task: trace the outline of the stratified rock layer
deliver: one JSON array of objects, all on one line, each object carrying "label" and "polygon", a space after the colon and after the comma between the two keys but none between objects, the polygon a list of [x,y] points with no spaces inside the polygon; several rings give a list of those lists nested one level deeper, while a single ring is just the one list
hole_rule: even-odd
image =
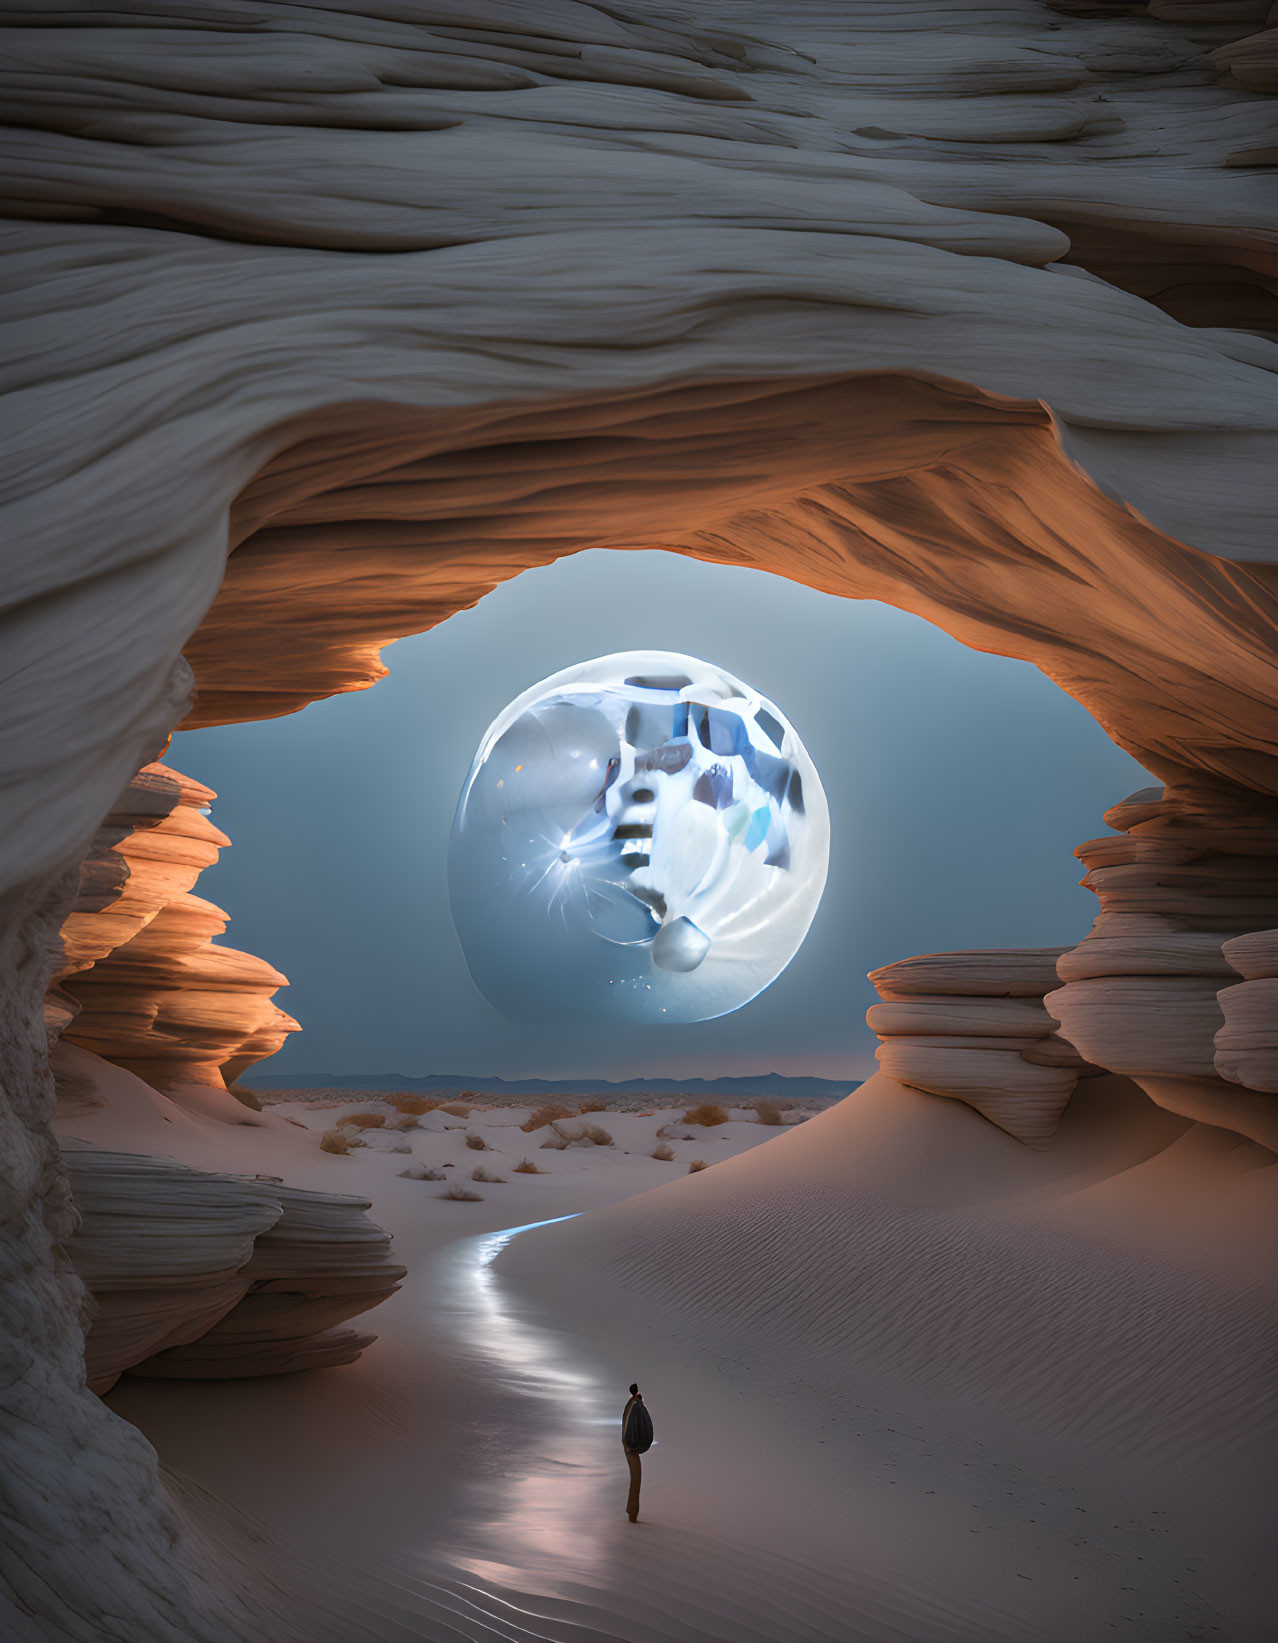
[{"label": "stratified rock layer", "polygon": [[[1071,1043],[1091,1061],[1134,1078],[1157,1102],[1186,1116],[1234,1130],[1278,1150],[1278,1103],[1270,1099],[1266,1057],[1250,1055],[1272,1031],[1268,991],[1261,981],[1229,986],[1237,978],[1226,945],[1243,957],[1266,950],[1263,940],[1243,934],[1278,920],[1278,806],[1206,785],[1185,782],[1174,788],[1144,790],[1106,812],[1105,821],[1120,832],[1083,844],[1076,852],[1089,868],[1083,881],[1100,899],[1100,912],[1087,939],[1057,963],[1063,985],[1044,999]],[[1230,994],[1231,1026],[1217,1043],[1224,1024],[1222,988]]]},{"label": "stratified rock layer", "polygon": [[[523,568],[583,547],[666,547],[913,609],[972,645],[1034,661],[1171,788],[1205,772],[1225,814],[1278,794],[1272,462],[1278,395],[1272,344],[1271,106],[1244,87],[1265,85],[1262,10],[1157,4],[1158,15],[1071,16],[1029,0],[989,8],[739,0],[708,30],[704,5],[558,3],[543,15],[497,0],[447,7],[174,6],[140,0],[128,11],[26,11],[6,90],[8,306],[5,539],[16,545],[0,608],[9,690],[0,709],[0,887],[3,1311],[17,1352],[0,1396],[0,1514],[14,1527],[4,1578],[75,1637],[161,1643],[260,1635],[260,1621],[205,1580],[160,1492],[149,1447],[81,1389],[76,1283],[56,1252],[74,1219],[48,1126],[53,1102],[41,1008],[79,865],[103,816],[189,706],[188,646],[200,688],[192,724],[268,716],[376,679],[380,645],[440,620]],[[1081,1047],[1133,1061],[1124,1021],[1161,1071],[1144,1088],[1219,1115],[1254,1092],[1204,1067],[1206,952],[1157,927],[1157,959],[1066,981]],[[235,1067],[273,1031],[257,1018],[229,1060],[221,1027],[249,994],[211,987],[193,1016],[141,964],[115,996],[135,1023],[152,1002],[177,1067]],[[1177,937],[1229,936],[1276,920],[1257,906],[1237,923],[1190,922]],[[1196,1025],[1167,1052],[1149,1026],[1184,1004]],[[23,1438],[34,1421],[49,1437],[34,1467]],[[54,998],[55,1031],[74,1006]]]},{"label": "stratified rock layer", "polygon": [[1278,1095],[1278,929],[1270,929],[1227,940],[1220,951],[1233,969],[1247,979],[1224,988],[1216,996],[1225,1022],[1215,1034],[1214,1068],[1221,1078],[1255,1091]]},{"label": "stratified rock layer", "polygon": [[965,1102],[1017,1139],[1033,1145],[1050,1142],[1082,1071],[1092,1071],[1057,1031],[1058,1023],[1043,1006],[1043,995],[1056,986],[1056,962],[1063,948],[934,954],[907,959],[871,972],[870,978],[884,1001],[868,1010],[867,1022],[883,1041],[876,1053],[883,1071],[898,1083]]},{"label": "stratified rock layer", "polygon": [[133,779],[97,834],[84,867],[74,908],[62,927],[65,956],[45,1011],[52,1029],[71,1041],[137,1073],[156,1089],[173,1095],[192,1085],[222,1090],[257,1060],[274,1053],[298,1024],[271,1000],[287,979],[259,958],[214,944],[228,922],[224,911],[188,892],[199,874],[230,841],[206,819],[213,791],[161,764],[151,764]]},{"label": "stratified rock layer", "polygon": [[393,1294],[406,1270],[389,1259],[390,1236],[367,1218],[368,1200],[291,1188],[279,1182],[208,1173],[166,1159],[75,1147],[64,1154],[82,1223],[65,1247],[95,1303],[85,1345],[89,1387],[105,1393],[126,1369],[153,1376],[254,1376],[349,1362],[376,1337],[333,1327]]}]

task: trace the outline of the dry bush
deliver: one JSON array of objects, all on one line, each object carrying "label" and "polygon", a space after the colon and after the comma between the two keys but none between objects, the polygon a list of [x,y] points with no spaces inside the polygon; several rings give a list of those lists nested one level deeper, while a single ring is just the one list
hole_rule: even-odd
[{"label": "dry bush", "polygon": [[512,1167],[514,1173],[542,1173],[535,1161],[528,1159],[524,1159]]},{"label": "dry bush", "polygon": [[601,1098],[589,1098],[579,1104],[578,1110],[579,1114],[586,1114],[608,1110],[607,1101]]},{"label": "dry bush", "polygon": [[694,1173],[702,1171],[709,1167],[706,1161],[702,1160],[692,1160],[689,1165],[689,1173]]},{"label": "dry bush", "polygon": [[413,1094],[390,1094],[385,1097],[386,1102],[403,1115],[421,1116],[436,1109],[440,1104],[440,1099]]},{"label": "dry bush", "polygon": [[460,1180],[453,1180],[441,1197],[459,1201],[483,1201],[483,1195],[473,1190]]},{"label": "dry bush", "polygon": [[418,1118],[412,1115],[400,1115],[389,1120],[386,1127],[389,1131],[400,1132],[405,1132],[419,1128]]},{"label": "dry bush", "polygon": [[613,1142],[613,1137],[607,1129],[596,1123],[586,1120],[581,1127],[581,1136],[599,1146],[611,1146]]},{"label": "dry bush", "polygon": [[687,1125],[708,1126],[715,1126],[728,1122],[729,1114],[722,1106],[712,1103],[703,1103],[685,1111],[682,1122]]},{"label": "dry bush", "polygon": [[441,1105],[439,1110],[453,1116],[464,1117],[469,1117],[473,1106],[462,1101],[452,1101]]},{"label": "dry bush", "polygon": [[359,1129],[364,1128],[376,1128],[386,1126],[386,1117],[383,1113],[365,1112],[355,1112],[341,1117],[338,1121],[339,1126]]},{"label": "dry bush", "polygon": [[472,1171],[471,1179],[476,1182],[492,1184],[504,1184],[505,1179],[499,1175],[491,1172],[481,1164]]},{"label": "dry bush", "polygon": [[351,1148],[348,1137],[339,1129],[334,1128],[323,1133],[320,1140],[321,1150],[336,1154],[347,1154]]},{"label": "dry bush", "polygon": [[474,1131],[466,1133],[465,1142],[466,1147],[472,1150],[491,1150],[485,1138]]},{"label": "dry bush", "polygon": [[521,1127],[523,1132],[530,1133],[555,1121],[574,1115],[570,1109],[555,1103],[546,1103],[534,1111]]},{"label": "dry bush", "polygon": [[747,1104],[756,1112],[758,1122],[762,1125],[777,1127],[783,1124],[783,1110],[777,1102],[766,1098],[760,1098]]},{"label": "dry bush", "polygon": [[552,1130],[551,1134],[541,1143],[541,1150],[565,1150],[569,1145],[568,1140]]},{"label": "dry bush", "polygon": [[399,1172],[400,1177],[418,1180],[443,1181],[448,1179],[440,1169],[418,1163],[409,1166]]},{"label": "dry bush", "polygon": [[667,1142],[661,1142],[654,1149],[650,1156],[654,1159],[660,1161],[673,1161],[675,1154],[673,1149]]}]

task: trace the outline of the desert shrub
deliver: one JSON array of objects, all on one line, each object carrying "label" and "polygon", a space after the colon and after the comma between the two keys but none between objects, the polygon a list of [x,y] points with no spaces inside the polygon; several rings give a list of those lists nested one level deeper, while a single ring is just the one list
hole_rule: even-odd
[{"label": "desert shrub", "polygon": [[472,1170],[471,1179],[476,1182],[495,1184],[504,1184],[504,1178],[497,1174],[490,1172],[485,1166],[481,1165]]},{"label": "desert shrub", "polygon": [[653,1159],[660,1161],[671,1161],[676,1157],[673,1148],[667,1143],[663,1141],[655,1147],[651,1155]]},{"label": "desert shrub", "polygon": [[442,1181],[447,1179],[442,1170],[418,1163],[409,1166],[399,1172],[400,1177],[417,1180]]},{"label": "desert shrub", "polygon": [[472,1110],[471,1104],[461,1101],[452,1101],[441,1105],[440,1110],[452,1116],[469,1117]]},{"label": "desert shrub", "polygon": [[387,1130],[398,1132],[404,1132],[419,1128],[418,1117],[411,1115],[400,1115],[389,1120],[386,1126]]},{"label": "desert shrub", "polygon": [[525,1158],[514,1166],[512,1170],[516,1173],[542,1173],[535,1161]]},{"label": "desert shrub", "polygon": [[722,1106],[712,1103],[704,1103],[686,1110],[682,1122],[687,1125],[715,1126],[728,1122],[729,1114]]},{"label": "desert shrub", "polygon": [[597,1123],[587,1120],[581,1126],[581,1137],[588,1140],[599,1146],[611,1146],[613,1142],[613,1137],[607,1129]]},{"label": "desert shrub", "polygon": [[445,1198],[460,1201],[482,1201],[483,1195],[473,1190],[461,1180],[453,1180],[441,1196]]},{"label": "desert shrub", "polygon": [[436,1109],[440,1104],[439,1098],[433,1098],[415,1094],[390,1094],[385,1097],[387,1104],[392,1106],[402,1115],[421,1116]]},{"label": "desert shrub", "polygon": [[357,1129],[366,1128],[378,1128],[386,1125],[386,1117],[383,1113],[365,1112],[355,1112],[341,1117],[338,1121],[339,1126]]},{"label": "desert shrub", "polygon": [[783,1122],[782,1109],[777,1102],[765,1098],[761,1098],[749,1103],[756,1113],[758,1122],[762,1125],[771,1126],[781,1126]]},{"label": "desert shrub", "polygon": [[465,1146],[472,1150],[491,1150],[485,1138],[476,1132],[472,1131],[465,1134]]},{"label": "desert shrub", "polygon": [[689,1165],[689,1173],[695,1173],[706,1169],[709,1167],[706,1161],[702,1160],[692,1160]]},{"label": "desert shrub", "polygon": [[603,1098],[593,1097],[579,1103],[578,1110],[579,1114],[587,1114],[607,1110],[607,1103]]},{"label": "desert shrub", "polygon": [[349,1152],[350,1146],[349,1138],[339,1129],[334,1128],[323,1133],[320,1142],[321,1150],[336,1154],[345,1154]]},{"label": "desert shrub", "polygon": [[557,1103],[546,1103],[534,1111],[521,1127],[523,1132],[530,1133],[551,1123],[556,1120],[572,1116],[571,1110]]},{"label": "desert shrub", "polygon": [[541,1144],[541,1150],[565,1150],[569,1145],[568,1139],[552,1131],[550,1135]]}]

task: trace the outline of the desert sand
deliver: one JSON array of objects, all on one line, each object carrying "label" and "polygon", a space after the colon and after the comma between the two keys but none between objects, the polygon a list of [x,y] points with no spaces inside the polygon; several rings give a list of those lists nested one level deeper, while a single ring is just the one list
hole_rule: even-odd
[{"label": "desert sand", "polygon": [[[1262,1639],[1272,1598],[1264,1432],[1273,1346],[1259,1283],[1272,1254],[1278,1172],[1264,1148],[1165,1112],[1119,1078],[1087,1080],[1049,1150],[1031,1152],[963,1105],[905,1089],[880,1075],[837,1106],[800,1124],[682,1126],[680,1111],[591,1113],[613,1144],[545,1148],[553,1130],[522,1131],[526,1108],[425,1114],[413,1129],[345,1128],[368,1142],[342,1156],[318,1143],[349,1113],[398,1113],[369,1099],[275,1103],[241,1122],[185,1111],[128,1073],[77,1050],[78,1071],[106,1104],[61,1121],[62,1144],[159,1152],[206,1170],[285,1175],[293,1185],[367,1197],[409,1274],[370,1319],[379,1339],[344,1369],[244,1380],[120,1379],[108,1406],[143,1430],[222,1568],[261,1576],[277,1607],[263,1636],[383,1640],[419,1636],[795,1643],[964,1639]],[[626,1523],[618,1420],[627,1384],[638,1378],[657,1424],[638,1525]],[[405,1176],[416,1165],[468,1180],[476,1165],[502,1177],[473,1202],[446,1199],[447,1183]],[[648,1156],[668,1124],[674,1161]]]},{"label": "desert sand", "polygon": [[[1273,1288],[1267,1198],[1278,1131],[1273,31],[1264,0],[255,1],[27,11],[8,18],[5,692],[0,702],[0,1589],[14,1594],[13,1635],[113,1643],[341,1643],[368,1637],[1067,1638],[1251,1643],[1263,1616]],[[1121,834],[1080,844],[1102,907],[1093,935],[994,1005],[978,956],[914,979],[889,963],[883,1075],[837,1109],[694,1173],[600,1148],[462,1203],[398,1174],[401,1155],[329,1153],[280,1113],[252,1113],[226,1089],[294,1029],[271,960],[216,943],[223,915],[192,892],[220,839],[198,773],[154,764],[177,726],[280,716],[373,683],[396,637],[425,631],[503,580],[580,548],[668,549],[915,611],[966,643],[1038,666],[1162,783],[1106,819]],[[603,1507],[620,1467],[609,1427],[626,1385],[647,1383],[661,1447],[653,1453],[646,1523],[612,1522]],[[326,1362],[323,1373],[196,1382],[192,1356]],[[115,1084],[104,1108],[81,1095],[50,1040],[100,1056]],[[102,1402],[71,1251],[97,1263]],[[120,1237],[96,1236],[80,1210],[115,1203]]]}]

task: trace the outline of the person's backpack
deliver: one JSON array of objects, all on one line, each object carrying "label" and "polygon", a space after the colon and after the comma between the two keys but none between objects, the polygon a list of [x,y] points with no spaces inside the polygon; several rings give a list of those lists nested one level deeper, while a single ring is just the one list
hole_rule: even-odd
[{"label": "person's backpack", "polygon": [[639,1454],[647,1452],[654,1442],[654,1432],[652,1420],[642,1400],[636,1399],[632,1405],[623,1430],[623,1443],[625,1447]]}]

